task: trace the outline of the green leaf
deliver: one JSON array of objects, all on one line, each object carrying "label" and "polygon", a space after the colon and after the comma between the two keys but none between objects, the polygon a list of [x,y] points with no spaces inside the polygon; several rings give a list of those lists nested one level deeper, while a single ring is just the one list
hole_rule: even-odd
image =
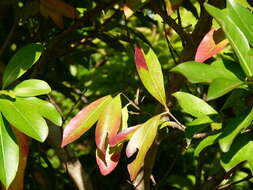
[{"label": "green leaf", "polygon": [[188,93],[182,92],[177,92],[172,95],[177,99],[177,100],[179,104],[182,109],[182,112],[184,112],[196,117],[201,117],[206,115],[210,115],[217,114],[217,112],[209,105],[203,100],[195,96]]},{"label": "green leaf", "polygon": [[112,99],[112,97],[108,95],[108,96],[103,97],[93,102],[87,106],[82,109],[75,117],[73,117],[64,129],[63,134],[62,144],[61,145],[62,147],[72,142],[77,139],[84,133],[90,129],[96,122],[100,116],[100,115],[106,106]]},{"label": "green leaf", "polygon": [[239,80],[231,80],[223,78],[216,78],[210,85],[208,91],[207,100],[212,100],[216,98],[220,97],[234,89],[244,84],[244,82]]},{"label": "green leaf", "polygon": [[[178,72],[185,76],[191,83],[210,83],[217,78],[223,78],[231,80],[239,80],[239,79],[236,74],[232,71],[236,70],[240,70],[231,62],[227,63],[224,61],[220,60],[214,62],[210,65],[205,64],[192,61],[182,63],[172,69],[171,71],[176,72]],[[235,68],[230,68],[230,67],[234,67]]]},{"label": "green leaf", "polygon": [[165,93],[163,76],[161,66],[157,57],[151,48],[149,50],[147,54],[144,54],[143,50],[140,47],[136,46],[135,49],[135,61],[138,73],[143,84],[150,94],[155,98],[163,105],[166,107],[166,98]]},{"label": "green leaf", "polygon": [[41,95],[50,93],[51,92],[51,88],[50,87],[45,81],[34,79],[31,79],[23,81],[20,83],[14,88],[14,92],[16,96],[23,97],[28,97]]},{"label": "green leaf", "polygon": [[199,156],[200,152],[207,147],[212,145],[216,143],[217,142],[217,138],[219,137],[221,133],[217,133],[219,134],[211,135],[203,139],[198,145],[195,149],[194,154],[194,156]]},{"label": "green leaf", "polygon": [[95,136],[96,144],[99,150],[105,153],[107,145],[107,143],[111,144],[111,142],[113,139],[117,134],[120,128],[121,124],[121,112],[122,110],[121,105],[120,94],[119,94],[107,105],[101,114],[97,123],[96,127]]},{"label": "green leaf", "polygon": [[43,48],[43,46],[39,44],[30,44],[20,49],[11,59],[6,67],[6,68],[3,75],[3,89],[5,88],[18,78],[24,74],[39,58],[42,52]]},{"label": "green leaf", "polygon": [[17,144],[14,139],[14,135],[7,123],[7,122],[4,121],[4,118],[2,118],[2,114],[0,112],[0,166],[1,164],[0,171],[0,179],[3,185],[7,188],[8,188],[11,183],[14,179],[15,178],[18,167],[19,159],[19,148]]},{"label": "green leaf", "polygon": [[37,112],[42,116],[54,123],[55,125],[60,126],[62,125],[62,118],[60,114],[57,110],[54,105],[48,102],[35,97],[31,97],[27,98],[17,98],[27,107],[31,107],[35,109],[36,111]]},{"label": "green leaf", "polygon": [[155,139],[160,121],[160,115],[159,115],[150,119],[141,126],[133,135],[128,144],[126,149],[126,153],[127,157],[130,157],[138,150],[136,157],[133,162],[132,162],[128,165],[128,169],[130,176],[131,180],[135,179],[143,164],[146,154],[153,143]]},{"label": "green leaf", "polygon": [[246,53],[249,51],[250,47],[247,39],[244,34],[234,22],[230,19],[229,15],[228,15],[224,13],[220,10],[208,4],[205,4],[205,7],[208,12],[216,19],[221,26],[234,50],[236,54],[240,61],[240,64],[243,70],[248,77],[249,77],[253,76],[253,59]]},{"label": "green leaf", "polygon": [[247,161],[249,165],[252,172],[253,172],[253,155],[252,157],[253,144],[252,137],[253,137],[252,133],[243,133],[236,138],[229,151],[221,156],[221,164],[226,171],[228,171],[230,170],[240,163],[244,161]]},{"label": "green leaf", "polygon": [[222,135],[219,141],[220,147],[223,152],[227,152],[230,148],[230,147],[234,140],[237,135],[244,129],[248,127],[251,123],[253,119],[253,108],[250,113],[248,115],[244,115],[236,118],[229,122],[224,129],[222,133]]},{"label": "green leaf", "polygon": [[48,134],[48,128],[46,123],[39,113],[37,113],[37,109],[31,106],[32,107],[27,107],[21,99],[12,100],[0,98],[0,110],[3,114],[6,119],[15,127],[20,131],[33,138],[41,142],[43,142],[46,138]]},{"label": "green leaf", "polygon": [[240,29],[245,35],[249,41],[252,46],[253,44],[253,14],[246,8],[242,6],[234,0],[227,0],[227,5],[228,13],[230,17],[233,21]]}]

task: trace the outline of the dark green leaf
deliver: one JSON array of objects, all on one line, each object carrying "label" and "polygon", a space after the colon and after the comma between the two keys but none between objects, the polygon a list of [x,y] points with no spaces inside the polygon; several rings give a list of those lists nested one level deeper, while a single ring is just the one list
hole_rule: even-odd
[{"label": "dark green leaf", "polygon": [[5,88],[14,81],[26,72],[39,58],[43,49],[42,45],[38,44],[29,44],[21,49],[12,57],[7,66],[4,72],[3,77],[3,89]]}]

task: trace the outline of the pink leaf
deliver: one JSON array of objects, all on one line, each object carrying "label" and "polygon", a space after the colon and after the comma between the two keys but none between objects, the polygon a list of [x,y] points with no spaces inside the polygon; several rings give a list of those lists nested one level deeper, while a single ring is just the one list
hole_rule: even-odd
[{"label": "pink leaf", "polygon": [[136,125],[138,126],[130,127],[120,132],[109,141],[109,145],[112,146],[114,146],[126,140],[130,139],[134,132],[140,127],[142,126],[140,125]]},{"label": "pink leaf", "polygon": [[135,48],[135,61],[137,68],[138,69],[142,68],[146,70],[148,70],[148,67],[146,62],[145,59],[143,51],[139,45],[136,45]]},{"label": "pink leaf", "polygon": [[96,138],[95,137],[97,147],[105,154],[106,149],[107,145],[107,141],[111,142],[111,139],[115,136],[116,136],[119,130],[121,122],[121,104],[120,95],[117,95],[106,107],[102,113],[98,121],[96,128],[95,134]]},{"label": "pink leaf", "polygon": [[106,152],[104,153],[98,149],[96,151],[96,160],[100,170],[100,173],[103,175],[107,175],[113,171],[117,165],[119,161],[120,157],[121,149],[122,149],[122,145],[118,145],[120,146],[112,147],[114,148],[107,146]]},{"label": "pink leaf", "polygon": [[[205,36],[200,43],[197,50],[195,57],[195,61],[198,62],[203,62],[208,59],[215,55],[224,49],[228,43],[228,41],[225,37],[221,29],[215,30],[216,29],[211,29]],[[220,38],[217,40],[215,39]]]},{"label": "pink leaf", "polygon": [[93,126],[98,119],[101,113],[107,104],[112,100],[112,96],[106,96],[104,97],[99,99],[93,102],[87,106],[85,107],[73,118],[71,120],[65,128],[63,134],[63,138],[61,146],[63,147],[68,144],[79,138],[79,137]]}]

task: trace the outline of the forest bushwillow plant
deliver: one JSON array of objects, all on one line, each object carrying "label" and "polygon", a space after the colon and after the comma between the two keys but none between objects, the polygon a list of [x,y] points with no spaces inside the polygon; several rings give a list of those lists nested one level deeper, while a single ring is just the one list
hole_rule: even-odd
[{"label": "forest bushwillow plant", "polygon": [[[126,153],[127,157],[135,156],[134,160],[128,165],[128,169],[131,181],[135,179],[143,165],[145,157],[157,134],[157,131],[165,126],[170,126],[173,122],[180,126],[183,125],[175,121],[165,122],[161,120],[161,115],[166,114],[171,115],[167,105],[163,76],[160,64],[154,52],[150,47],[146,53],[139,44],[135,44],[135,63],[140,78],[145,88],[164,108],[165,112],[155,115],[142,124],[137,124],[132,127],[128,127],[127,122],[128,116],[127,105],[123,106],[121,104],[120,94],[114,97],[110,95],[106,96],[95,101],[84,108],[71,120],[65,128],[63,134],[62,147],[74,141],[93,126],[97,121],[95,139],[97,147],[96,158],[100,171],[103,175],[107,175],[115,168],[118,163],[122,148],[122,144],[126,141],[129,141],[126,148]],[[170,71],[174,72],[178,72],[187,78],[190,83],[203,83],[209,85],[206,100],[210,101],[218,98],[232,91],[220,111],[229,107],[233,107],[233,103],[234,93],[240,89],[244,90],[243,97],[252,92],[251,88],[253,72],[253,59],[251,50],[253,35],[253,15],[249,10],[233,0],[227,0],[227,8],[222,11],[208,4],[204,4],[206,9],[217,21],[220,25],[225,36],[218,34],[221,40],[216,43],[214,37],[217,30],[213,29],[207,34],[199,46],[195,60],[179,64]],[[200,152],[208,146],[218,142],[222,151],[221,164],[227,172],[243,161],[248,161],[251,170],[253,170],[253,162],[251,152],[253,147],[251,130],[247,130],[250,126],[253,119],[253,109],[245,110],[245,112],[227,122],[221,118],[220,113],[199,97],[187,92],[180,91],[173,94],[181,108],[181,111],[190,115],[194,118],[191,122],[185,124],[186,128],[186,138],[192,138],[194,134],[203,130],[200,126],[206,125],[215,126],[223,126],[212,130],[216,133],[203,139],[195,149],[195,156],[198,156]],[[238,63],[231,60],[226,59],[214,61],[209,65],[197,61],[204,61],[216,54],[226,46],[229,41],[238,59]],[[189,127],[194,131],[191,135],[187,134]]]},{"label": "forest bushwillow plant", "polygon": [[[61,116],[52,104],[34,96],[45,95],[50,93],[51,89],[48,84],[44,81],[36,79],[30,79],[22,81],[15,85],[14,82],[20,77],[30,68],[34,65],[39,58],[43,50],[43,46],[39,44],[29,44],[18,51],[11,59],[6,67],[3,75],[2,88],[0,91],[0,167],[0,179],[3,185],[8,188],[14,179],[16,175],[19,165],[25,165],[23,159],[28,155],[27,139],[23,137],[22,133],[41,142],[44,142],[48,134],[48,129],[47,124],[44,118],[48,119],[56,125],[60,126],[62,122]],[[19,144],[25,144],[26,146],[19,147]],[[16,129],[14,135],[14,128]],[[21,181],[19,185],[23,184]]]}]

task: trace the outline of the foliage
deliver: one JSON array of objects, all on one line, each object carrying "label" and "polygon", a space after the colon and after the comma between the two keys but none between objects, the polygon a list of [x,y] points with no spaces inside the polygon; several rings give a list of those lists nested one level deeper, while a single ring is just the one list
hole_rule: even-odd
[{"label": "foliage", "polygon": [[[70,1],[56,0],[10,1],[4,0],[0,2],[0,19],[4,21],[1,25],[0,40],[4,42],[0,48],[0,67],[2,82],[0,93],[0,178],[4,188],[12,190],[33,189],[146,189],[251,189],[253,167],[252,152],[252,138],[253,104],[252,97],[253,63],[252,49],[253,43],[252,4],[244,0],[210,0],[206,1],[184,0],[140,0],[136,1],[102,0]],[[10,9],[13,17],[6,16]]]}]

